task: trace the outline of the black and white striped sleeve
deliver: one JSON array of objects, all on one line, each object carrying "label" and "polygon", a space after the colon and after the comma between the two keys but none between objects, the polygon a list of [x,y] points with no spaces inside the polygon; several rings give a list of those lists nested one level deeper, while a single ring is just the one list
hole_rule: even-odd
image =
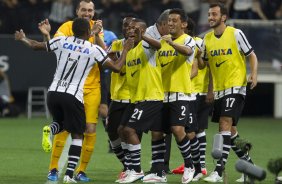
[{"label": "black and white striped sleeve", "polygon": [[107,53],[100,47],[101,46],[95,45],[96,49],[95,47],[94,58],[94,59],[97,63],[101,63],[103,65],[108,56],[107,57]]},{"label": "black and white striped sleeve", "polygon": [[49,52],[53,51],[54,53],[60,46],[60,40],[64,37],[62,36],[58,37],[56,37],[48,41],[47,41],[46,45],[47,43],[47,51]]},{"label": "black and white striped sleeve", "polygon": [[202,50],[201,46],[203,42],[203,40],[201,39],[196,39],[195,42],[197,44],[195,44],[198,49],[201,50]]},{"label": "black and white striped sleeve", "polygon": [[235,35],[236,41],[238,45],[239,50],[243,52],[245,56],[247,56],[251,53],[253,52],[253,48],[252,47],[249,43],[245,35],[240,29],[236,29],[235,31]]},{"label": "black and white striped sleeve", "polygon": [[196,44],[194,39],[190,36],[187,36],[185,39],[184,45],[187,46],[189,46],[194,52]]}]

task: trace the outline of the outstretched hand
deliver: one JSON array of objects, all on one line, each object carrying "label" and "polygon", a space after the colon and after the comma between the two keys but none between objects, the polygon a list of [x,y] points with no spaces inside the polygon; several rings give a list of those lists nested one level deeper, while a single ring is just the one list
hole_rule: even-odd
[{"label": "outstretched hand", "polygon": [[49,35],[51,30],[51,25],[49,23],[48,19],[46,19],[44,20],[39,23],[38,22],[38,27],[40,31],[43,35]]},{"label": "outstretched hand", "polygon": [[21,28],[20,31],[16,31],[14,35],[15,36],[15,40],[21,40],[25,38],[26,38],[25,34]]}]

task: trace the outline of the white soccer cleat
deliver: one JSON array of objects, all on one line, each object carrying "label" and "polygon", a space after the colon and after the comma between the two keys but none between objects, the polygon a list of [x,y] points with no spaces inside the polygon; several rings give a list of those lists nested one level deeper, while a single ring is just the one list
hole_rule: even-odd
[{"label": "white soccer cleat", "polygon": [[77,183],[76,180],[67,175],[65,175],[63,179],[63,183]]},{"label": "white soccer cleat", "polygon": [[119,183],[125,179],[128,174],[129,174],[130,170],[125,170],[127,171],[122,171],[119,175],[118,179],[114,182]]},{"label": "white soccer cleat", "polygon": [[167,181],[167,179],[165,175],[161,177],[159,176],[155,173],[150,173],[152,174],[149,174],[143,177],[142,181],[145,183],[166,183]]},{"label": "white soccer cleat", "polygon": [[199,173],[195,176],[194,177],[192,180],[193,181],[198,181],[204,177],[205,176],[201,173]]},{"label": "white soccer cleat", "polygon": [[[244,183],[244,174],[242,174],[240,178],[235,181],[239,183]],[[246,182],[247,180],[247,175],[246,177]]]},{"label": "white soccer cleat", "polygon": [[182,178],[182,183],[185,184],[190,183],[188,182],[192,181],[195,171],[195,169],[193,168],[186,168],[185,166],[184,171]]},{"label": "white soccer cleat", "polygon": [[133,170],[131,170],[125,178],[121,181],[118,183],[131,183],[138,180],[143,178],[144,176],[144,175],[143,171],[139,172],[137,172]]},{"label": "white soccer cleat", "polygon": [[223,181],[222,177],[219,176],[217,171],[215,171],[211,172],[211,173],[208,177],[204,178],[204,181],[213,183],[222,182],[223,182]]}]

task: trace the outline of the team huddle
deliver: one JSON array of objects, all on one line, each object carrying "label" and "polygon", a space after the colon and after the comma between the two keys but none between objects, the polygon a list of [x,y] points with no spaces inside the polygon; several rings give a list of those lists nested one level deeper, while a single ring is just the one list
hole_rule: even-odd
[{"label": "team huddle", "polygon": [[[77,181],[91,181],[84,173],[92,154],[96,140],[96,124],[98,120],[98,108],[100,103],[99,68],[107,68],[112,70],[110,91],[111,101],[107,117],[107,131],[111,146],[117,158],[121,162],[123,169],[115,183],[131,183],[141,179],[145,183],[166,183],[167,179],[171,135],[174,135],[176,143],[183,158],[183,164],[173,172],[182,174],[181,183],[188,183],[202,179],[214,183],[223,181],[223,169],[232,147],[238,157],[247,161],[253,163],[250,157],[236,146],[234,142],[239,137],[236,126],[244,106],[247,82],[251,83],[250,88],[253,89],[257,83],[257,59],[253,49],[242,31],[225,24],[228,12],[224,6],[219,3],[211,4],[208,13],[208,19],[210,26],[213,30],[206,34],[203,39],[195,36],[193,22],[182,9],[173,9],[165,10],[159,17],[154,25],[148,27],[142,19],[131,16],[124,17],[122,27],[124,38],[113,42],[106,52],[104,48],[102,26],[102,22],[90,20],[94,17],[94,3],[89,0],[81,0],[76,11],[78,16],[75,20],[64,23],[55,34],[54,38],[50,39],[50,26],[47,19],[37,25],[47,41],[39,42],[27,38],[22,30],[16,31],[15,38],[31,48],[56,53],[57,66],[53,80],[48,92],[47,104],[53,119],[53,123],[43,128],[42,147],[47,152],[52,151],[48,180],[58,181],[58,162],[69,132],[72,138],[72,142],[68,153],[68,162],[63,183],[77,183]],[[206,178],[207,172],[205,163],[206,147],[206,136],[205,131],[208,127],[208,117],[212,109],[212,121],[219,123],[219,132],[223,138],[223,150],[222,157],[217,161],[216,168]],[[150,171],[145,174],[141,167],[141,147],[142,133],[151,132],[152,165]],[[249,58],[251,74],[247,80],[246,61],[245,57]],[[53,141],[50,140],[50,134],[55,135]]]}]

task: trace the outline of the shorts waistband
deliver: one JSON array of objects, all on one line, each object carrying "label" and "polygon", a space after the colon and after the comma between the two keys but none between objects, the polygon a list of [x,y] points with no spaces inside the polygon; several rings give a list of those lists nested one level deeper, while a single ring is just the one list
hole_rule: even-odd
[{"label": "shorts waistband", "polygon": [[143,100],[139,101],[135,101],[134,104],[145,102],[161,102],[163,100]]},{"label": "shorts waistband", "polygon": [[111,100],[115,102],[126,103],[130,103],[130,100],[128,99],[125,99],[121,100]]},{"label": "shorts waistband", "polygon": [[192,94],[188,94],[180,92],[165,92],[164,103],[170,102],[181,101],[189,101],[196,100],[196,95]]},{"label": "shorts waistband", "polygon": [[197,96],[206,96],[208,94],[206,93],[192,93],[195,94]]},{"label": "shorts waistband", "polygon": [[238,87],[233,87],[223,90],[214,92],[214,98],[217,99],[221,98],[227,95],[233,94],[237,94],[246,95],[246,86],[236,86]]}]

